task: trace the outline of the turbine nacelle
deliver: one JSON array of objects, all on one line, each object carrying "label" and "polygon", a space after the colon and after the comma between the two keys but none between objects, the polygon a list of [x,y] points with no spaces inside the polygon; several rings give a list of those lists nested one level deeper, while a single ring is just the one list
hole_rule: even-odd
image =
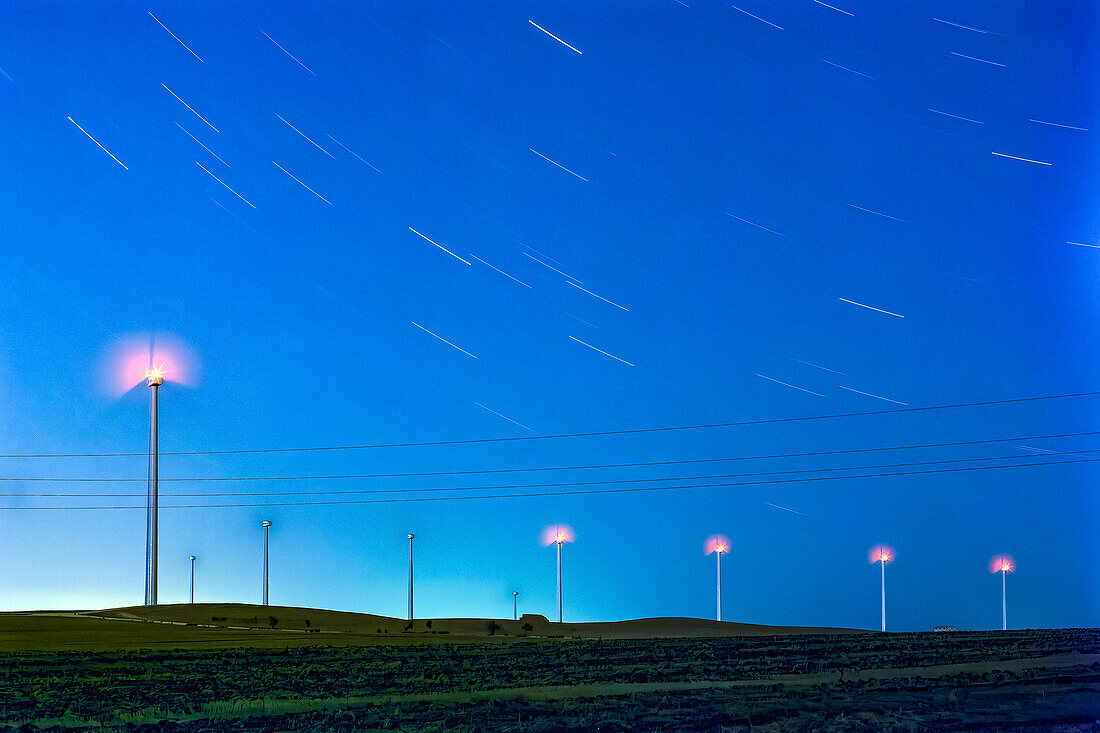
[{"label": "turbine nacelle", "polygon": [[165,364],[157,364],[146,369],[143,376],[146,381],[147,386],[151,387],[155,386],[159,386],[163,384],[166,371]]},{"label": "turbine nacelle", "polygon": [[722,554],[730,552],[731,543],[730,539],[723,535],[715,535],[708,537],[704,544],[704,550],[706,555],[715,554],[713,553]]},{"label": "turbine nacelle", "polygon": [[542,542],[545,546],[556,545],[560,546],[565,543],[570,543],[575,541],[575,534],[572,528],[566,525],[560,524],[548,526],[541,532],[541,538]]},{"label": "turbine nacelle", "polygon": [[99,360],[98,369],[101,386],[105,393],[113,398],[118,398],[142,382],[150,387],[159,386],[165,382],[193,387],[197,382],[200,363],[196,353],[178,337],[170,334],[132,335],[119,338],[106,347]]},{"label": "turbine nacelle", "polygon": [[895,551],[891,548],[887,546],[879,546],[872,549],[869,555],[869,563],[887,563],[893,561],[895,558]]}]

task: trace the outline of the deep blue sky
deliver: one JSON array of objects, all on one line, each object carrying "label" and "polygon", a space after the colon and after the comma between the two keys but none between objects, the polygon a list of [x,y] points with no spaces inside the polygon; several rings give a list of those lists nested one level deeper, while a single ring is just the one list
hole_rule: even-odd
[{"label": "deep blue sky", "polygon": [[[1098,11],[1093,2],[840,2],[753,0],[729,3],[659,0],[641,3],[8,3],[0,30],[0,453],[144,451],[148,390],[107,396],[96,371],[122,338],[174,333],[202,360],[201,380],[161,390],[163,451],[339,445],[515,436],[737,421],[900,407],[851,389],[918,406],[1096,390],[1099,252],[1100,238]],[[577,529],[566,555],[566,619],[713,615],[713,561],[701,548],[712,532],[733,538],[725,569],[725,619],[759,623],[878,627],[878,574],[866,552],[882,541],[898,549],[888,573],[891,629],[997,627],[1000,583],[986,568],[992,554],[1010,552],[1020,568],[1008,581],[1011,626],[1082,626],[1100,623],[1097,467],[1075,465],[608,495],[333,506],[164,510],[162,517],[161,601],[186,599],[188,553],[199,555],[197,600],[259,601],[261,519],[272,519],[272,603],[404,615],[406,532],[417,533],[418,616],[507,616],[515,589],[523,611],[554,614],[554,551],[537,544],[541,528],[559,520]],[[163,458],[164,478],[440,471],[726,457],[1097,431],[1100,397],[983,408],[632,436],[324,453]],[[0,608],[99,607],[141,602],[145,512],[0,509]],[[448,487],[714,475],[1097,449],[1097,436],[914,451],[661,467],[382,480],[163,483],[164,503],[269,503],[273,497],[171,499],[170,493]],[[0,459],[0,476],[143,478],[143,458]],[[6,496],[3,507],[142,504],[143,484],[5,482],[5,493],[133,492],[136,498]],[[626,310],[586,294],[533,255]],[[467,265],[412,233],[411,226],[472,264]],[[475,360],[412,325],[413,321],[471,353]],[[583,52],[573,52],[529,23],[533,21]],[[202,59],[201,63],[150,16],[150,11]],[[221,187],[196,160],[256,207]],[[68,117],[129,168],[112,161]]]}]

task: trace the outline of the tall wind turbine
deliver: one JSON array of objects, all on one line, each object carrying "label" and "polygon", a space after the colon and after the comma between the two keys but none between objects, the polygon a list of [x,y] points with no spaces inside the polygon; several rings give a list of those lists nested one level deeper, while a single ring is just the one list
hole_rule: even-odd
[{"label": "tall wind turbine", "polygon": [[148,462],[146,570],[145,585],[145,605],[157,605],[158,567],[159,470],[158,463],[159,455],[158,432],[158,391],[164,380],[165,366],[161,364],[148,367],[145,373],[146,384],[151,390],[150,417],[150,432]]},{"label": "tall wind turbine", "polygon": [[880,546],[875,548],[871,551],[870,558],[870,563],[879,563],[881,567],[881,631],[886,632],[886,605],[885,582],[885,564],[893,560],[895,554],[891,547]]},{"label": "tall wind turbine", "polygon": [[190,565],[190,589],[189,602],[194,605],[194,576],[196,555],[189,555]]},{"label": "tall wind turbine", "polygon": [[1015,565],[1013,559],[1006,555],[1002,555],[992,558],[990,565],[990,569],[992,573],[1000,572],[1002,579],[1002,630],[1007,630],[1006,593],[1006,573],[1015,571]]},{"label": "tall wind turbine", "polygon": [[156,605],[158,600],[159,530],[159,468],[158,411],[159,389],[166,381],[191,386],[196,384],[199,361],[190,348],[177,338],[168,334],[146,334],[120,338],[107,348],[100,365],[103,380],[101,386],[111,397],[120,397],[143,382],[150,390],[150,404],[144,596],[144,605]]},{"label": "tall wind turbine", "polygon": [[560,624],[563,620],[562,564],[562,545],[566,542],[574,542],[575,534],[571,528],[565,525],[554,525],[543,530],[543,545],[557,544],[557,591],[558,621]]},{"label": "tall wind turbine", "polygon": [[705,551],[707,555],[714,553],[717,555],[717,609],[716,620],[722,622],[722,589],[721,556],[729,551],[730,543],[729,538],[722,535],[713,535],[707,539],[705,546]]}]

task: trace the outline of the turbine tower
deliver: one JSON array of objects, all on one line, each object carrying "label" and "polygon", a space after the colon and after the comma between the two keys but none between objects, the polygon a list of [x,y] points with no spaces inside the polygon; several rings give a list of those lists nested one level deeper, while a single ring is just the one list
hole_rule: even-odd
[{"label": "turbine tower", "polygon": [[513,617],[514,615],[514,620],[518,620],[518,591],[513,591],[514,609]]},{"label": "turbine tower", "polygon": [[722,591],[721,556],[729,551],[730,544],[730,540],[726,537],[722,535],[713,535],[707,539],[705,546],[705,553],[709,555],[713,553],[717,555],[717,607],[716,620],[722,622]]},{"label": "turbine tower", "polygon": [[407,537],[409,545],[408,560],[408,620],[412,621],[414,616],[413,593],[413,541],[416,536],[412,533],[408,533]]},{"label": "turbine tower", "polygon": [[887,561],[887,555],[883,553],[880,558],[881,572],[881,631],[885,632],[886,628],[886,611],[885,588],[885,565]]},{"label": "turbine tower", "polygon": [[191,604],[194,604],[194,574],[196,555],[189,555],[190,563],[190,594],[189,596]]},{"label": "turbine tower", "polygon": [[881,577],[881,631],[886,632],[886,605],[885,582],[885,565],[894,559],[894,553],[890,548],[883,546],[872,549],[871,558],[871,563],[880,563]]},{"label": "turbine tower", "polygon": [[272,524],[270,520],[263,520],[262,525],[264,533],[263,581],[263,605],[269,605],[269,529]]},{"label": "turbine tower", "polygon": [[1002,631],[1007,630],[1006,593],[1006,574],[1015,570],[1014,564],[1012,558],[1003,555],[994,557],[990,565],[991,572],[1000,572],[1002,579]]},{"label": "turbine tower", "polygon": [[556,538],[557,552],[557,591],[558,613],[558,622],[562,624],[563,618],[563,603],[562,580],[562,545],[564,540],[560,532]]},{"label": "turbine tower", "polygon": [[158,391],[164,380],[164,365],[155,365],[146,370],[144,375],[147,385],[151,390],[150,421],[150,436],[148,460],[146,566],[145,585],[145,605],[157,605],[158,565],[158,545],[159,475],[158,460],[159,456],[158,435]]},{"label": "turbine tower", "polygon": [[566,542],[573,542],[575,538],[574,532],[569,526],[560,524],[545,527],[540,538],[545,546],[556,544],[557,562],[557,591],[558,613],[558,622],[561,623],[563,619],[562,566],[562,545]]},{"label": "turbine tower", "polygon": [[717,608],[716,621],[722,622],[722,589],[721,558],[726,551],[726,546],[719,545],[716,549],[717,561]]}]

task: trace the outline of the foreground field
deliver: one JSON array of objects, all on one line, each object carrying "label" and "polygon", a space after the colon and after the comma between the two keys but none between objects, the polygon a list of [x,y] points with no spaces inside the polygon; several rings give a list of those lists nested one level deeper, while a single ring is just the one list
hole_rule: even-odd
[{"label": "foreground field", "polygon": [[[411,630],[405,621],[308,610],[309,628],[273,631],[303,610],[243,606],[183,606],[153,609],[126,609],[88,614],[0,616],[0,641],[9,649],[43,647],[68,650],[4,652],[0,670],[0,729],[237,731],[480,730],[526,731],[727,730],[973,730],[977,729],[1091,731],[1100,715],[1100,630],[1066,630],[924,634],[820,633],[761,633],[761,628],[730,624],[719,637],[713,622],[667,619],[612,624],[560,626],[532,616],[516,622],[468,620],[417,621]],[[129,630],[128,651],[87,651],[98,633],[115,635],[95,648],[119,644],[122,626]],[[180,649],[162,634],[184,634]],[[678,624],[696,638],[672,637]],[[267,630],[232,627],[248,622]]]}]

